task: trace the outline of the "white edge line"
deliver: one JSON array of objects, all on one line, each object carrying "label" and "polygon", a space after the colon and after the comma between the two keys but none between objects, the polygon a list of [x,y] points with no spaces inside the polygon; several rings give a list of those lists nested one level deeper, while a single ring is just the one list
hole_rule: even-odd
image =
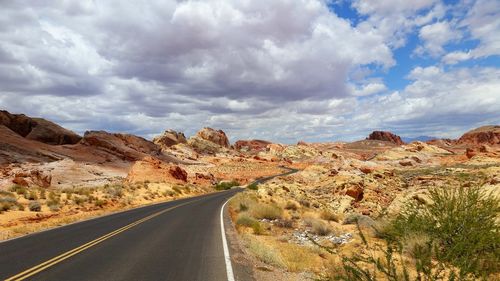
[{"label": "white edge line", "polygon": [[225,260],[227,276],[227,280],[230,281],[235,281],[234,277],[233,270],[230,257],[229,250],[227,243],[227,241],[225,231],[223,218],[224,208],[230,199],[229,199],[222,205],[220,214],[221,226],[221,232],[223,244],[223,248]]}]

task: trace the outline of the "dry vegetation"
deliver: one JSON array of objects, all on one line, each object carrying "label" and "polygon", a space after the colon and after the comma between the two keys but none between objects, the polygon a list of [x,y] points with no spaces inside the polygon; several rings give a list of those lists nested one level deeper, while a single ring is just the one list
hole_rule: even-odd
[{"label": "dry vegetation", "polygon": [[201,194],[213,191],[212,187],[202,187],[186,184],[174,184],[147,182],[131,184],[119,182],[98,187],[77,187],[60,189],[50,188],[28,188],[13,184],[8,191],[0,191],[0,239],[6,239],[44,229],[116,211],[123,210],[147,204]]}]

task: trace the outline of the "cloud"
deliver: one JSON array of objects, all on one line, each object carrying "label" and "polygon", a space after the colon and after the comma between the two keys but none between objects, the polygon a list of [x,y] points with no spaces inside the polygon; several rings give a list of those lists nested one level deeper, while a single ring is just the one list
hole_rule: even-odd
[{"label": "cloud", "polygon": [[474,58],[485,57],[495,55],[500,55],[500,35],[498,31],[500,28],[500,2],[494,1],[476,0],[471,8],[469,7],[465,19],[461,22],[461,26],[465,27],[470,33],[471,38],[479,41],[479,45],[471,51]]},{"label": "cloud", "polygon": [[430,24],[429,24],[422,27],[419,32],[419,36],[423,44],[416,49],[415,52],[420,55],[423,55],[427,53],[433,57],[436,57],[445,53],[443,46],[451,41],[460,39],[461,35],[460,33],[452,28],[449,22],[445,21],[442,21]]},{"label": "cloud", "polygon": [[366,16],[367,19],[358,24],[358,28],[365,31],[372,30],[370,31],[383,37],[385,41],[393,48],[400,48],[406,44],[407,35],[417,27],[425,24],[433,20],[443,18],[445,9],[441,3],[437,0],[425,0],[399,1],[395,0],[383,1],[357,0],[352,2],[352,6],[362,15]]},{"label": "cloud", "polygon": [[[489,36],[483,30],[492,33],[498,21],[475,3],[462,21],[445,18],[449,8],[438,1],[354,1],[351,6],[360,14],[359,21],[340,17],[331,10],[323,0],[227,1],[152,1],[114,1],[24,1],[3,3],[0,15],[0,107],[8,110],[51,119],[79,132],[91,129],[128,132],[150,137],[168,128],[180,130],[190,135],[203,126],[211,126],[227,130],[231,140],[254,137],[286,142],[361,138],[371,129],[394,129],[400,132],[412,132],[424,122],[438,125],[428,128],[429,134],[439,133],[447,120],[457,126],[468,127],[499,117],[491,110],[498,106],[498,72],[496,68],[455,68],[451,64],[471,57],[492,54],[496,52],[496,35]],[[444,68],[432,62],[426,67],[413,66],[411,73],[398,73],[401,80],[406,76],[410,84],[395,91],[386,76],[390,68],[402,62],[394,60],[393,51],[405,45],[407,38],[413,32],[419,32],[423,53],[441,56],[451,68]],[[457,39],[454,32],[457,28],[469,32],[468,36],[480,42],[475,50],[460,50],[447,54],[445,45]]]}]

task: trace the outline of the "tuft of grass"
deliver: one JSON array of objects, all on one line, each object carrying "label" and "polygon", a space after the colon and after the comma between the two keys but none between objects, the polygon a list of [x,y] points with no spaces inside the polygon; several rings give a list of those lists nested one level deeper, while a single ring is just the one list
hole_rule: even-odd
[{"label": "tuft of grass", "polygon": [[340,220],[340,216],[337,214],[329,210],[324,210],[320,213],[320,217],[324,220],[329,221],[339,222]]},{"label": "tuft of grass", "polygon": [[300,204],[297,202],[292,200],[288,200],[286,204],[285,209],[290,210],[298,210],[296,209],[300,208]]},{"label": "tuft of grass", "polygon": [[328,223],[322,220],[318,219],[310,219],[311,231],[314,234],[322,236],[325,236],[331,233],[332,231],[332,229]]},{"label": "tuft of grass", "polygon": [[10,191],[17,193],[19,195],[23,195],[27,194],[28,191],[27,191],[26,187],[25,187],[18,185],[14,185],[10,187]]},{"label": "tuft of grass", "polygon": [[2,190],[0,190],[0,197],[15,197],[15,194],[11,192]]},{"label": "tuft of grass", "polygon": [[254,238],[255,237],[245,236],[246,243],[249,250],[259,259],[265,263],[282,268],[286,268],[285,262],[279,251],[275,248],[269,246]]},{"label": "tuft of grass", "polygon": [[260,222],[255,219],[244,213],[239,215],[236,221],[237,226],[238,225],[252,228],[254,234],[259,235],[263,234],[264,233],[264,229],[261,224]]},{"label": "tuft of grass", "polygon": [[34,202],[30,202],[28,206],[30,211],[36,212],[40,212],[41,210],[41,206],[40,202],[36,201],[32,201]]},{"label": "tuft of grass", "polygon": [[250,211],[253,217],[257,218],[258,219],[267,219],[272,220],[282,218],[283,214],[283,210],[278,206],[273,204],[260,203],[256,203],[258,204],[253,205]]},{"label": "tuft of grass", "polygon": [[100,207],[101,208],[107,204],[107,201],[105,200],[97,199],[94,201],[94,205],[97,207]]},{"label": "tuft of grass", "polygon": [[29,193],[25,193],[25,195],[24,195],[26,199],[31,200],[38,200],[38,196],[37,195],[34,191],[30,191]]}]

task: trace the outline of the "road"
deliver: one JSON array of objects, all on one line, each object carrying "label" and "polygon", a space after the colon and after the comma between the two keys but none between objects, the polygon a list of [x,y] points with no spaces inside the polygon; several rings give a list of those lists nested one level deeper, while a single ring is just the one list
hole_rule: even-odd
[{"label": "road", "polygon": [[[232,270],[231,262],[226,263],[227,257],[224,247],[225,234],[221,230],[221,206],[231,197],[242,189],[238,188],[221,192],[157,204],[130,210],[30,235],[0,243],[0,280],[167,280],[212,281],[231,280],[232,274],[227,274]],[[271,177],[257,181],[269,180]]]}]

